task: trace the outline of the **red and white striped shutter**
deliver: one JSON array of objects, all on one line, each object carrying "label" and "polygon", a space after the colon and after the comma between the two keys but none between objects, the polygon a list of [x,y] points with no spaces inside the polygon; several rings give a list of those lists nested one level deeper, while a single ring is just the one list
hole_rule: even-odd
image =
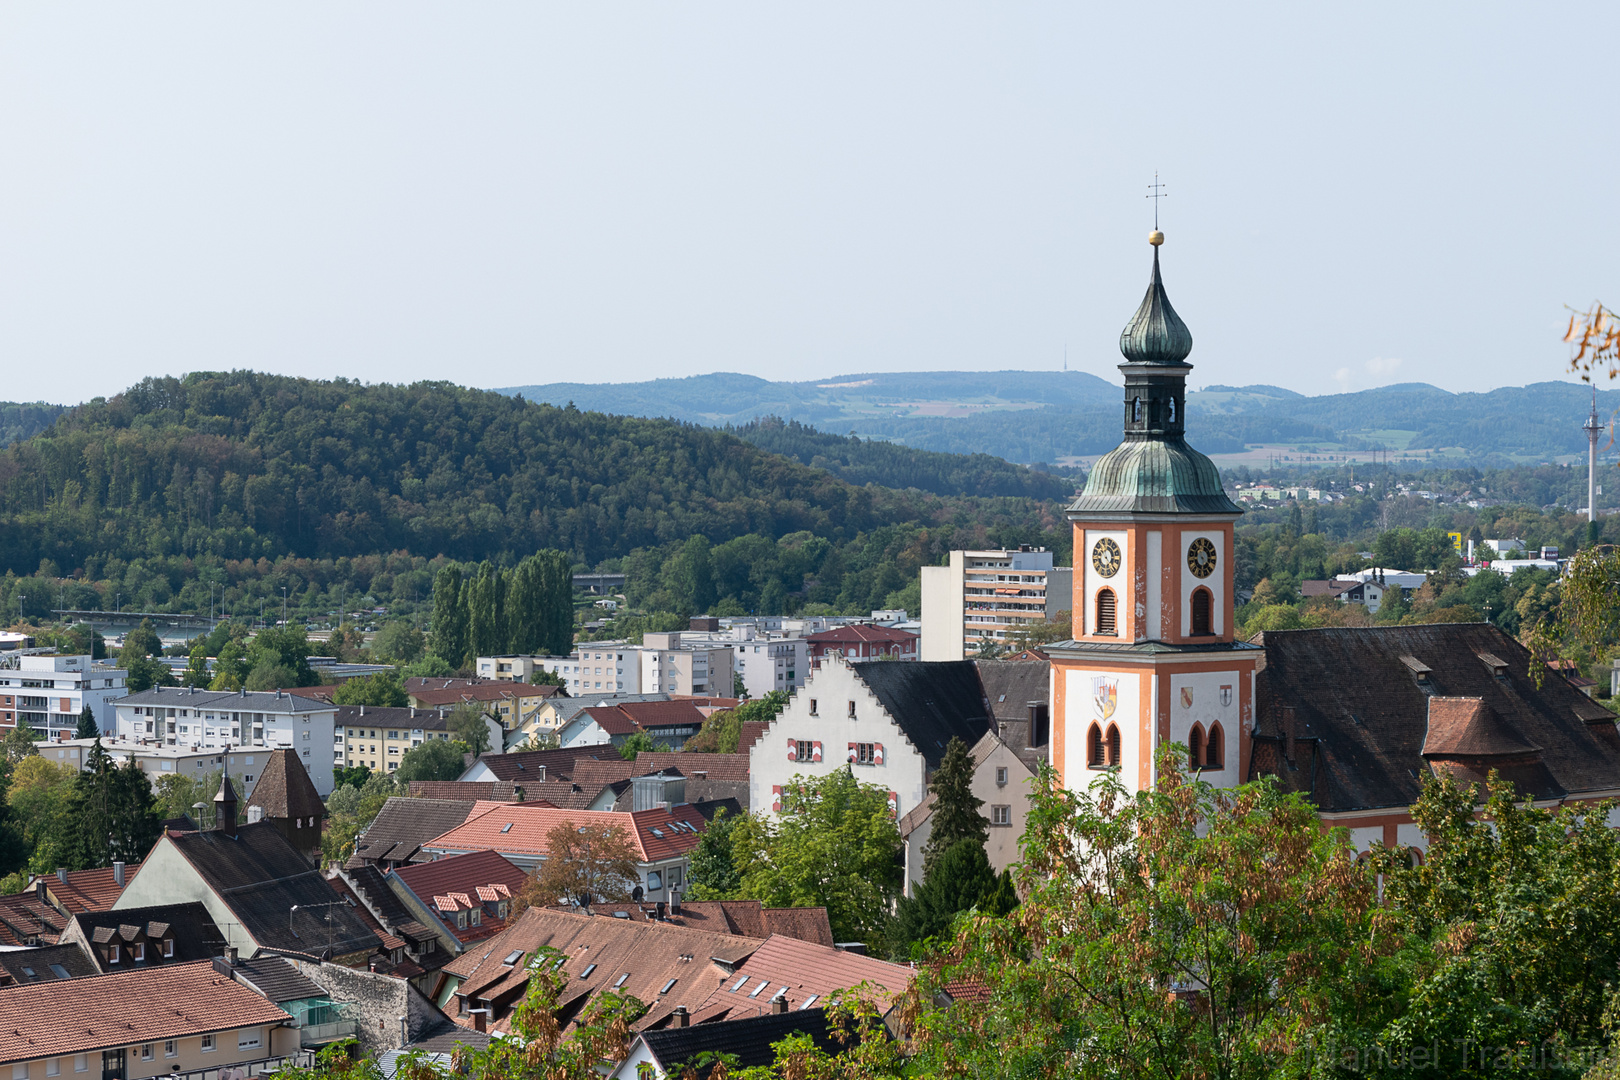
[{"label": "red and white striped shutter", "polygon": [[772,809],[773,813],[780,813],[782,809],[782,785],[773,785],[772,789],[773,801]]},{"label": "red and white striped shutter", "polygon": [[879,765],[884,764],[885,756],[883,744],[877,742],[874,746],[874,764]]},{"label": "red and white striped shutter", "polygon": [[888,794],[888,802],[891,816],[898,820],[898,808],[899,798],[897,792],[891,791]]},{"label": "red and white striped shutter", "polygon": [[856,743],[850,742],[848,745],[848,761],[855,764],[857,757]]},{"label": "red and white striped shutter", "polygon": [[788,740],[788,761],[797,761],[797,740],[790,738]]},{"label": "red and white striped shutter", "polygon": [[818,763],[823,760],[823,756],[822,743],[818,741],[812,742],[811,762]]}]

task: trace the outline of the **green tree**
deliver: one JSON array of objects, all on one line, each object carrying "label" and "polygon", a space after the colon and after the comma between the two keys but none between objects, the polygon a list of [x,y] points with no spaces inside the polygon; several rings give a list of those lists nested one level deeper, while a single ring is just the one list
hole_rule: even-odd
[{"label": "green tree", "polygon": [[900,861],[901,842],[885,789],[859,783],[847,767],[820,777],[796,777],[783,791],[783,813],[776,818],[754,813],[739,821],[732,836],[733,857],[741,878],[740,895],[761,900],[770,907],[826,906],[836,941],[864,941],[877,952],[901,878]]},{"label": "green tree", "polygon": [[426,650],[426,638],[416,626],[404,620],[394,620],[385,624],[373,640],[371,651],[378,660],[399,664],[413,663],[421,659]]},{"label": "green tree", "polygon": [[790,694],[782,691],[771,691],[761,698],[745,701],[734,709],[716,711],[707,718],[697,734],[686,741],[684,749],[691,752],[734,753],[738,751],[742,725],[748,722],[768,722],[778,715],[790,699]]},{"label": "green tree", "polygon": [[163,655],[163,645],[149,618],[144,620],[125,636],[120,653],[120,663],[127,665],[132,659]]},{"label": "green tree", "polygon": [[948,744],[940,765],[928,785],[935,800],[932,816],[932,829],[924,851],[923,870],[925,882],[945,852],[964,840],[976,843],[982,851],[989,837],[988,826],[980,810],[984,802],[973,794],[972,787],[975,765],[971,751],[964,740],[954,736]]},{"label": "green tree", "polygon": [[185,817],[202,827],[206,822],[196,820],[200,816],[195,805],[200,802],[212,807],[212,801],[221,786],[222,770],[209,770],[200,775],[179,773],[163,774],[157,780],[155,787],[155,812],[161,822]]},{"label": "green tree", "polygon": [[567,655],[573,645],[573,594],[571,561],[562,551],[544,550],[526,558],[510,572],[505,598],[507,618],[507,639],[503,651],[515,654]]},{"label": "green tree", "polygon": [[[923,970],[910,995],[919,1008],[912,1035],[916,1072],[994,1078],[1065,1078],[1073,1076],[1261,1078],[1314,1075],[1320,1049],[1337,1043],[1366,1046],[1399,1009],[1400,935],[1377,912],[1374,875],[1351,857],[1343,830],[1324,830],[1312,805],[1267,780],[1221,790],[1182,773],[1186,748],[1170,745],[1159,753],[1155,788],[1132,793],[1114,772],[1101,773],[1086,791],[1065,790],[1046,769],[1033,799],[1017,881],[1024,900],[1012,918],[963,920],[940,962]],[[959,999],[946,1011],[925,1006],[945,983],[982,984],[982,1000]]]},{"label": "green tree", "polygon": [[668,751],[670,748],[667,743],[654,739],[649,733],[643,730],[637,730],[615,747],[622,760],[633,761],[640,752],[653,752]]},{"label": "green tree", "polygon": [[464,584],[461,570],[453,564],[440,569],[434,581],[430,648],[434,654],[445,659],[453,668],[466,662],[469,652],[468,612],[464,602]]},{"label": "green tree", "polygon": [[1412,612],[1412,607],[1403,588],[1397,585],[1388,585],[1384,591],[1379,608],[1374,617],[1377,623],[1389,625],[1397,625]]},{"label": "green tree", "polygon": [[1017,903],[1007,904],[1007,896],[1012,892],[1010,878],[1003,886],[1003,875],[997,875],[989,863],[983,842],[964,837],[938,856],[923,882],[915,887],[913,896],[899,898],[895,916],[888,928],[890,954],[897,960],[912,959],[914,948],[931,939],[942,938],[949,933],[958,914],[980,908],[992,915],[1004,915]]},{"label": "green tree", "polygon": [[733,856],[732,833],[742,817],[730,814],[722,807],[708,823],[690,857],[688,876],[689,898],[693,900],[709,900],[730,899],[737,895],[741,880]]},{"label": "green tree", "polygon": [[480,756],[492,749],[488,718],[481,707],[475,704],[463,704],[451,710],[446,719],[447,730],[466,747],[466,751]]},{"label": "green tree", "polygon": [[245,684],[250,691],[316,685],[319,679],[307,661],[312,651],[305,629],[301,627],[285,626],[261,630],[249,643],[246,660],[250,668]]},{"label": "green tree", "polygon": [[467,662],[472,663],[476,657],[494,655],[504,652],[507,640],[505,601],[506,579],[488,559],[480,565],[476,575],[467,582],[463,590],[467,597],[468,631],[469,640]]},{"label": "green tree", "polygon": [[251,669],[245,644],[239,639],[232,639],[225,643],[217,653],[214,667],[216,675],[210,684],[210,689],[217,691],[227,691],[243,689]]},{"label": "green tree", "polygon": [[409,700],[399,676],[394,671],[383,671],[362,678],[346,680],[333,691],[331,702],[338,705],[362,705],[380,707],[407,707]]},{"label": "green tree", "polygon": [[641,884],[639,867],[640,855],[632,838],[617,824],[588,824],[581,827],[566,819],[553,827],[547,834],[547,858],[515,897],[514,908],[519,912],[529,906],[551,906],[584,896],[591,902],[623,902],[632,899],[632,890]]},{"label": "green tree", "polygon": [[193,687],[207,687],[211,685],[213,677],[209,670],[209,657],[204,644],[199,643],[190,650],[188,664],[180,679],[182,685]]},{"label": "green tree", "polygon": [[81,623],[71,627],[64,633],[61,645],[65,652],[82,655],[92,655],[93,659],[99,660],[108,657],[105,638],[89,624]]},{"label": "green tree", "polygon": [[340,787],[363,788],[372,775],[371,771],[367,765],[357,765],[350,767],[335,767],[334,772],[334,791]]},{"label": "green tree", "polygon": [[712,564],[710,558],[711,546],[707,538],[700,534],[689,538],[677,553],[665,565],[664,578],[676,612],[688,615],[706,613],[715,601]]},{"label": "green tree", "polygon": [[64,852],[69,867],[79,869],[110,866],[113,861],[139,862],[158,838],[159,822],[151,783],[146,774],[131,758],[121,766],[115,765],[97,737],[87,758],[84,771],[76,777],[71,806],[72,832]]},{"label": "green tree", "polygon": [[42,736],[31,727],[26,720],[19,719],[13,728],[0,738],[0,780],[9,779],[18,765],[27,758],[38,755],[38,744]]},{"label": "green tree", "polygon": [[68,764],[51,761],[36,754],[22,759],[14,770],[6,797],[13,821],[21,827],[23,842],[31,853],[30,866],[37,873],[48,873],[66,864],[65,855],[72,833],[71,805],[78,771]]},{"label": "green tree", "polygon": [[171,686],[176,683],[168,666],[154,659],[142,655],[126,659],[119,659],[120,666],[127,670],[126,687],[130,693],[138,693],[156,686]]},{"label": "green tree", "polygon": [[458,779],[466,769],[464,757],[469,751],[467,745],[457,740],[430,739],[410,749],[404,754],[394,775],[397,782],[403,786],[411,781],[452,781]]},{"label": "green tree", "polygon": [[369,825],[389,799],[402,793],[392,776],[380,773],[370,775],[361,787],[343,786],[335,788],[326,803],[328,815],[322,838],[322,856],[328,862],[342,862],[352,855],[356,836]]},{"label": "green tree", "polygon": [[419,660],[401,667],[400,672],[403,678],[445,678],[455,676],[456,667],[437,654],[429,653]]},{"label": "green tree", "polygon": [[86,705],[79,715],[74,737],[80,739],[94,738],[100,734],[100,729],[93,710],[90,706]]}]

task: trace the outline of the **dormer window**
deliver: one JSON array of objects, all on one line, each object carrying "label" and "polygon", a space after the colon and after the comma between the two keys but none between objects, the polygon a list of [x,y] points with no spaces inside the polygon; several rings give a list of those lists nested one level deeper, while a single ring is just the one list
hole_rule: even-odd
[{"label": "dormer window", "polygon": [[137,962],[145,961],[145,942],[136,942],[131,945],[132,953],[132,959]]},{"label": "dormer window", "polygon": [[162,955],[166,958],[172,958],[174,955],[174,940],[171,938],[165,938],[162,942]]}]

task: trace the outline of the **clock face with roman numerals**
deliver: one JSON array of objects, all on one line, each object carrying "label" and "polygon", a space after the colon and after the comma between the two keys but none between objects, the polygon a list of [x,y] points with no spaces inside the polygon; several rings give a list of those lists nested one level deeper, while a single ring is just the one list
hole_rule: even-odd
[{"label": "clock face with roman numerals", "polygon": [[1200,537],[1192,542],[1188,549],[1187,558],[1188,567],[1195,576],[1201,579],[1206,578],[1217,568],[1217,554],[1215,546],[1208,538]]},{"label": "clock face with roman numerals", "polygon": [[1121,563],[1121,551],[1117,543],[1112,538],[1103,538],[1097,542],[1092,551],[1092,562],[1095,570],[1104,578],[1111,578],[1119,570]]}]

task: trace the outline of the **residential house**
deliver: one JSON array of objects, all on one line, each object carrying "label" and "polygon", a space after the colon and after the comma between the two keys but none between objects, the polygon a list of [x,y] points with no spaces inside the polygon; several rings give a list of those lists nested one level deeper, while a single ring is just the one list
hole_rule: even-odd
[{"label": "residential house", "polygon": [[507,781],[523,787],[536,780],[571,779],[576,762],[582,760],[618,759],[618,755],[608,746],[569,750],[564,749],[507,753],[493,752],[481,755],[458,779],[462,781]]},{"label": "residential house", "polygon": [[[466,705],[478,707],[496,721],[502,732],[518,730],[547,700],[561,693],[560,688],[552,685],[531,685],[506,681],[492,681],[438,689],[407,689],[407,695],[411,705],[420,709],[443,709],[447,711]],[[490,744],[496,748],[502,745],[501,738],[494,738]]]},{"label": "residential house", "polygon": [[200,961],[224,955],[226,940],[202,903],[190,902],[75,914],[62,934],[59,943],[80,948],[99,974],[144,967]]},{"label": "residential house", "polygon": [[269,822],[238,825],[236,795],[227,776],[215,798],[215,829],[197,832],[168,831],[157,841],[135,878],[127,885],[114,905],[113,911],[194,901],[201,902],[225,935],[227,945],[250,959],[265,949],[310,955],[366,956],[378,948],[377,936],[361,923],[304,856]]},{"label": "residential house", "polygon": [[769,1014],[774,1000],[786,1000],[788,1012],[828,1005],[834,994],[866,983],[868,1000],[881,1012],[886,1012],[910,985],[916,970],[909,966],[878,960],[858,953],[785,936],[772,936],[738,965],[727,979],[714,987],[692,1014],[694,1024]]},{"label": "residential house", "polygon": [[666,692],[672,695],[703,696],[731,696],[734,691],[735,651],[732,645],[709,641],[687,642],[680,632],[645,633],[640,648],[626,648],[620,652],[632,657],[639,674],[639,684],[633,689],[637,692]]},{"label": "residential house", "polygon": [[656,702],[637,702],[615,701],[583,709],[558,731],[559,744],[565,749],[604,745],[620,746],[635,733],[643,732],[675,751],[700,730],[707,715],[689,700],[675,699]]},{"label": "residential house", "polygon": [[874,625],[846,625],[810,635],[806,639],[808,661],[811,671],[818,670],[829,655],[837,655],[851,661],[882,659],[916,662],[919,658],[919,635],[906,630]]},{"label": "residential house", "polygon": [[35,884],[23,893],[0,895],[0,946],[17,948],[56,944],[69,919],[47,899],[45,884],[36,878]]},{"label": "residential house", "polygon": [[631,1025],[635,1031],[663,1026],[680,1007],[691,1014],[736,967],[764,943],[756,939],[675,926],[654,920],[595,916],[533,907],[524,910],[510,927],[478,949],[463,954],[444,968],[446,982],[435,999],[457,1022],[480,1031],[510,1032],[513,1009],[524,1000],[531,971],[547,967],[568,977],[567,994],[558,1004],[557,1021],[567,1028],[582,1014],[593,997],[606,989],[632,995],[648,1007]]},{"label": "residential house", "polygon": [[415,921],[435,932],[445,957],[454,957],[473,945],[504,931],[512,902],[528,880],[526,872],[494,851],[485,850],[439,859],[432,862],[398,867],[386,875],[384,882]]},{"label": "residential house", "polygon": [[519,786],[507,781],[426,781],[414,780],[409,782],[408,793],[411,798],[447,799],[471,802],[479,800],[509,802],[525,801]]},{"label": "residential house", "polygon": [[272,1003],[289,1017],[288,1026],[295,1029],[300,1050],[313,1050],[356,1036],[360,1028],[357,1012],[335,1003],[327,990],[304,975],[294,963],[279,957],[266,955],[250,960],[243,960],[229,954],[213,963],[215,971],[235,983],[253,991]]},{"label": "residential house", "polygon": [[120,861],[116,861],[109,867],[70,871],[60,868],[50,875],[42,875],[32,880],[31,884],[43,885],[46,900],[59,911],[69,916],[84,912],[108,911],[139,867],[132,868]]},{"label": "residential house", "polygon": [[898,663],[877,661],[851,663],[835,656],[819,669],[773,721],[766,734],[750,750],[750,805],[755,812],[780,813],[782,789],[797,775],[819,776],[850,766],[859,780],[886,790],[897,821],[925,800],[928,781],[953,736],[973,746],[990,728],[989,707],[976,669],[971,661]]},{"label": "residential house", "polygon": [[229,1069],[269,1073],[299,1052],[298,1033],[286,1026],[287,1014],[255,991],[221,978],[210,960],[137,969],[97,977],[35,982],[0,988],[0,1067],[17,1080],[89,1076],[127,1080]]},{"label": "residential house", "polygon": [[426,861],[431,857],[421,853],[424,844],[464,823],[476,804],[476,800],[413,798],[396,796],[389,798],[373,820],[356,840],[354,852],[345,863],[346,867],[369,865],[384,871],[415,861]]},{"label": "residential house", "polygon": [[[1022,757],[993,733],[987,732],[972,749],[974,768],[971,786],[972,795],[982,801],[980,811],[988,826],[986,853],[992,868],[999,873],[1022,860],[1019,845],[1033,792],[1034,771]],[[913,896],[915,886],[923,881],[923,856],[931,835],[936,796],[931,793],[901,819],[899,829],[904,846],[905,892]]]},{"label": "residential house", "polygon": [[684,890],[689,856],[707,822],[690,804],[628,813],[552,809],[523,804],[478,803],[464,824],[423,845],[423,851],[437,858],[493,849],[528,873],[537,869],[550,854],[549,832],[565,823],[575,826],[599,825],[619,827],[636,847],[638,872],[647,900],[668,899],[671,890]]},{"label": "residential house", "polygon": [[1307,599],[1318,596],[1329,596],[1345,604],[1359,604],[1365,606],[1369,613],[1377,613],[1387,591],[1391,589],[1399,590],[1400,586],[1396,584],[1387,585],[1375,579],[1362,580],[1355,578],[1336,578],[1331,580],[1307,580],[1300,582],[1301,594]]},{"label": "residential house", "polygon": [[82,710],[89,707],[103,733],[113,731],[114,715],[111,703],[125,694],[127,670],[95,665],[89,655],[19,655],[15,667],[0,672],[0,734],[24,722],[45,739],[70,738],[75,734]]},{"label": "residential house", "polygon": [[[356,918],[377,936],[379,946],[365,961],[366,970],[373,974],[410,981],[421,989],[431,984],[432,970],[442,965],[446,957],[439,953],[434,935],[424,928],[421,936],[411,936],[405,926],[410,920],[381,879],[381,875],[373,867],[360,867],[354,870],[335,868],[326,871],[325,876],[329,885],[350,907]],[[396,923],[378,915],[379,911],[397,910],[404,923]],[[357,880],[376,886],[377,896],[369,895],[356,888]],[[398,933],[391,929],[398,924]]]},{"label": "residential house", "polygon": [[[760,900],[695,901],[676,900],[666,905],[642,902],[592,904],[591,912],[595,917],[628,918],[643,921],[651,919],[672,925],[763,940],[773,935],[781,935],[828,946],[835,945],[826,907],[765,908]],[[552,910],[578,911],[574,906],[559,906]]]},{"label": "residential house", "polygon": [[250,794],[264,760],[255,750],[292,749],[297,753],[318,793],[324,798],[333,790],[335,706],[314,698],[267,691],[212,692],[195,688],[155,687],[114,701],[118,737],[126,742],[215,751],[228,759],[222,765],[233,775],[241,775],[245,795]]},{"label": "residential house", "polygon": [[825,1008],[787,1010],[785,1000],[770,1012],[737,1020],[693,1025],[684,1011],[673,1017],[667,1027],[636,1032],[623,1058],[609,1075],[610,1080],[679,1080],[701,1061],[705,1062],[697,1074],[707,1079],[720,1055],[728,1056],[735,1070],[772,1066],[776,1060],[775,1044],[794,1035],[807,1035],[818,1049],[832,1056],[847,1048],[828,1021]]},{"label": "residential house", "polygon": [[312,863],[320,859],[322,839],[322,822],[326,814],[324,804],[297,755],[290,749],[272,750],[246,805],[245,817],[249,824],[263,821],[273,825],[294,848],[304,853]]}]

